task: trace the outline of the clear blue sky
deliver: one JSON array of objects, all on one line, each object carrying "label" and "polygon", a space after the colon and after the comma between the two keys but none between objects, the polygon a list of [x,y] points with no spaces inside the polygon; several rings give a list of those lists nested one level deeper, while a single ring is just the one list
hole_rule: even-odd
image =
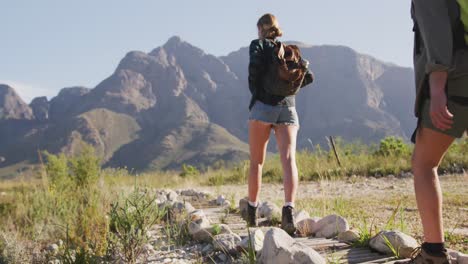
[{"label": "clear blue sky", "polygon": [[81,0],[77,1],[49,0],[34,1],[26,0],[0,0],[0,83],[8,83],[16,88],[24,100],[28,102],[35,96],[46,95],[49,99],[64,87],[79,85],[92,88],[112,73],[120,60],[129,50],[149,51],[165,43],[171,36],[176,35],[209,53],[216,55],[225,55],[246,45],[256,36],[256,21],[263,13],[270,12],[276,15],[284,32],[283,40],[295,40],[314,45],[327,44],[346,45],[360,52],[372,55],[379,59],[408,67],[412,67],[412,25],[409,15],[410,0],[300,0],[296,1],[276,0],[237,0],[233,1],[211,0]]}]

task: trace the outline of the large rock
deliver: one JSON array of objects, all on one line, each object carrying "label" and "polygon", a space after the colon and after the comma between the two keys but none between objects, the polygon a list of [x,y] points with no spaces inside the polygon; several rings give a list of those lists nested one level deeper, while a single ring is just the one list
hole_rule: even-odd
[{"label": "large rock", "polygon": [[413,249],[419,246],[418,242],[413,238],[401,232],[397,231],[382,231],[372,238],[369,242],[370,247],[374,249],[379,252],[386,254],[391,254],[393,253],[387,243],[389,242],[394,249],[398,252],[402,258],[409,258],[411,253]]},{"label": "large rock", "polygon": [[258,257],[258,263],[269,264],[291,264],[295,263],[314,264],[326,264],[325,259],[321,255],[311,248],[296,241],[287,234],[284,230],[277,228],[273,228],[266,232],[263,248]]},{"label": "large rock", "polygon": [[258,216],[260,217],[264,217],[271,221],[271,220],[276,219],[281,219],[281,211],[279,207],[275,204],[267,201],[261,204],[258,209]]},{"label": "large rock", "polygon": [[250,232],[238,245],[241,251],[248,251],[250,247],[253,247],[254,251],[257,252],[261,251],[263,247],[264,239],[264,234],[262,230],[258,229],[254,230],[251,230]]},{"label": "large rock", "polygon": [[347,220],[340,216],[336,215],[329,215],[319,220],[316,225],[315,236],[318,237],[331,238],[336,236],[340,233],[349,230],[349,225],[347,221]]},{"label": "large rock", "polygon": [[213,243],[214,249],[220,251],[224,252],[228,252],[229,254],[233,255],[237,254],[237,244],[241,242],[241,238],[236,234],[230,233],[232,234],[223,234],[215,235],[213,239]]},{"label": "large rock", "polygon": [[317,222],[321,219],[317,217],[314,218],[309,218],[303,219],[296,223],[296,227],[299,234],[303,236],[313,236],[317,229]]}]

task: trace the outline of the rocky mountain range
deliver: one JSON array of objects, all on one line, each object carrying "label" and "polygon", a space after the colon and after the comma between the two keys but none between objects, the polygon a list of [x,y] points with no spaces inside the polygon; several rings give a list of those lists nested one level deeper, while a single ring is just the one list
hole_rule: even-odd
[{"label": "rocky mountain range", "polygon": [[[13,87],[0,84],[0,176],[3,168],[13,168],[17,171],[24,167],[38,162],[38,151],[75,153],[86,143],[93,145],[106,166],[131,168],[138,171],[157,169],[177,169],[183,164],[192,164],[199,167],[208,166],[217,161],[234,162],[248,158],[247,132],[248,106],[250,95],[247,84],[248,48],[242,48],[223,57],[213,56],[177,37],[172,37],[167,43],[148,53],[137,51],[129,52],[121,61],[112,75],[93,88],[79,87],[63,88],[58,95],[50,100],[44,97],[35,98],[28,106],[16,93]],[[359,139],[364,142],[374,142],[390,134],[408,138],[415,122],[412,113],[412,105],[414,98],[412,69],[389,64],[342,46],[312,46],[296,43],[300,46],[304,57],[310,61],[310,67],[315,73],[316,81],[302,90],[297,98],[297,107],[301,124],[298,140],[298,148],[310,148],[310,142],[323,144],[325,136],[339,136],[347,140]]]}]

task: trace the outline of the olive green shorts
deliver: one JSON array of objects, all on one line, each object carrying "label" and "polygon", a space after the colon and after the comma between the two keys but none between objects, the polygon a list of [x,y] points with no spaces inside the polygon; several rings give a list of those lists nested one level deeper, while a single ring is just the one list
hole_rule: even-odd
[{"label": "olive green shorts", "polygon": [[[423,100],[421,107],[420,125],[448,135],[457,138],[461,138],[468,128],[468,50],[458,50],[455,57],[455,65],[454,70],[450,71],[449,73],[447,85],[448,109],[454,116],[452,128],[444,131],[435,128],[430,117],[430,99]],[[428,91],[430,87],[424,87]]]},{"label": "olive green shorts", "polygon": [[422,126],[442,133],[456,138],[461,138],[468,129],[468,105],[463,105],[455,102],[449,99],[448,102],[448,109],[454,116],[453,120],[453,124],[451,128],[447,130],[441,130],[437,128],[433,125],[432,120],[430,116],[430,100],[428,99],[423,103],[421,115],[421,119],[420,121]]}]

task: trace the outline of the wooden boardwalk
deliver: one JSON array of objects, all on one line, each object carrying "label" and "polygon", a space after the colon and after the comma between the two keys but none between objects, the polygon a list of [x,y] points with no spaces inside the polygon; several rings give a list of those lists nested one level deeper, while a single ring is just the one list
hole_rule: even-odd
[{"label": "wooden boardwalk", "polygon": [[[387,255],[383,255],[368,248],[355,248],[348,244],[339,241],[335,239],[318,238],[308,237],[294,237],[295,240],[314,249],[315,250],[328,260],[328,263],[348,263],[352,264],[357,263],[393,263],[395,258]],[[233,232],[237,234],[243,238],[247,236],[246,222],[241,218],[239,214],[227,214],[223,208],[203,203],[198,203],[194,200],[192,204],[195,208],[203,210],[210,221],[214,224],[227,224]],[[259,219],[260,223],[263,219]]]}]

